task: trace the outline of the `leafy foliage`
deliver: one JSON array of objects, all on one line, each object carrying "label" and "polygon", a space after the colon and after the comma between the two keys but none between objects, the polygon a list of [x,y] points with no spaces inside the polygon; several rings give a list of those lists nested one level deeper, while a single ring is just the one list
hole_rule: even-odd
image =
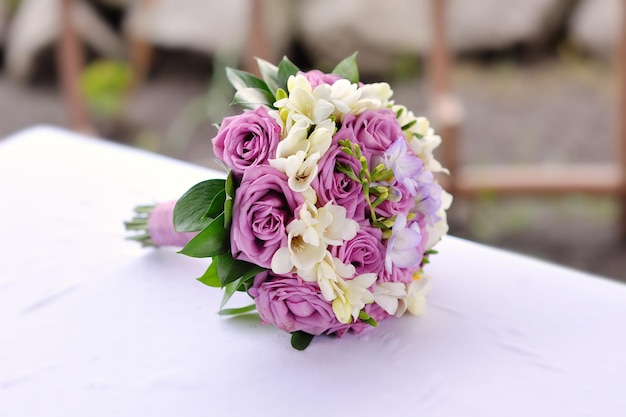
[{"label": "leafy foliage", "polygon": [[331,72],[335,74],[339,75],[348,80],[352,83],[359,83],[359,75],[358,68],[356,60],[357,51],[350,56],[341,61]]},{"label": "leafy foliage", "polygon": [[292,347],[297,350],[303,350],[307,348],[312,341],[315,336],[303,331],[297,331],[292,333],[291,342]]},{"label": "leafy foliage", "polygon": [[132,72],[130,66],[126,63],[120,61],[108,60],[98,60],[87,66],[80,75],[79,84],[81,91],[85,97],[89,106],[93,112],[102,117],[118,117],[122,112],[127,93],[131,86],[132,82]]},{"label": "leafy foliage", "polygon": [[190,188],[177,202],[174,211],[174,226],[176,231],[181,232],[193,232],[200,231],[207,227],[211,222],[219,213],[214,216],[208,216],[209,212],[214,215],[216,210],[211,210],[213,201],[219,193],[225,191],[225,180],[219,179],[211,179],[199,183]]}]

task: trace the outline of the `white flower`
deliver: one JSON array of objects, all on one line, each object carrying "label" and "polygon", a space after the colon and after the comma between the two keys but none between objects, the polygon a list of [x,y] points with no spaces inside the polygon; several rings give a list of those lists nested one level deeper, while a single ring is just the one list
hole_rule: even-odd
[{"label": "white flower", "polygon": [[[289,132],[278,144],[276,150],[276,160],[279,161],[297,153],[299,151],[304,151],[306,156],[306,154],[310,145],[307,140],[308,128],[310,127],[304,123],[297,123],[291,128]],[[284,172],[285,171],[277,166],[274,167]]]},{"label": "white flower", "polygon": [[383,282],[375,284],[374,295],[374,302],[384,309],[388,314],[392,315],[396,314],[399,302],[399,299],[406,297],[406,291],[405,284],[400,282]]},{"label": "white flower", "polygon": [[335,109],[334,115],[340,120],[344,114],[349,113],[357,115],[368,109],[375,110],[385,107],[388,103],[393,93],[390,87],[387,83],[379,83],[367,84],[360,87],[345,79],[341,79],[332,84],[330,96]]},{"label": "white flower", "polygon": [[302,193],[309,189],[311,183],[317,174],[318,170],[317,162],[320,160],[320,154],[317,152],[311,155],[306,155],[305,151],[299,151],[294,154],[280,161],[284,161],[282,166],[286,175],[288,176],[288,186],[294,191]]},{"label": "white flower", "polygon": [[430,277],[426,275],[422,275],[408,284],[406,284],[406,296],[399,299],[398,307],[396,313],[396,317],[400,317],[407,311],[414,315],[418,315],[422,313],[426,306],[426,296],[430,289]]},{"label": "white flower", "polygon": [[342,294],[337,296],[332,302],[333,311],[340,322],[345,324],[350,322],[350,318],[356,321],[360,312],[366,304],[371,304],[374,300],[374,295],[367,289],[373,285],[377,278],[376,274],[372,273],[366,273],[358,276],[350,280],[346,281],[342,280],[338,282],[338,287],[342,290]]},{"label": "white flower", "polygon": [[333,257],[329,251],[326,251],[324,258],[319,262],[315,264],[312,268],[306,270],[302,269],[297,270],[298,275],[305,281],[310,282],[317,282],[324,297],[327,301],[332,301],[339,296],[343,296],[344,292],[340,285],[344,278],[350,278],[354,276],[355,272],[354,266],[350,264],[345,264],[337,258]]},{"label": "white flower", "polygon": [[423,117],[416,117],[413,112],[409,110],[403,105],[392,105],[391,109],[396,113],[398,122],[401,127],[410,126],[403,130],[413,154],[419,157],[424,163],[425,168],[432,172],[441,172],[450,173],[447,169],[443,168],[439,161],[434,158],[433,152],[441,143],[441,137],[435,134],[427,118]]},{"label": "white flower", "polygon": [[330,147],[335,130],[335,122],[330,119],[328,119],[316,124],[315,128],[308,138],[309,146],[307,152],[309,154],[317,152],[322,156],[327,152]]},{"label": "white flower", "polygon": [[288,237],[288,246],[278,249],[273,256],[271,265],[273,273],[282,274],[292,271],[294,267],[308,276],[315,273],[316,264],[323,260],[328,245],[341,245],[343,241],[352,239],[360,228],[356,221],[346,218],[346,212],[345,208],[328,203],[320,208],[316,208],[313,203],[308,202],[301,207],[299,214],[299,219],[292,220],[287,227]]},{"label": "white flower", "polygon": [[414,136],[409,140],[409,145],[413,153],[423,160],[425,168],[430,171],[435,173],[440,172],[449,173],[434,156],[433,152],[441,143],[441,137],[435,134],[431,127],[421,139]]},{"label": "white flower", "polygon": [[285,128],[288,132],[294,124],[300,123],[304,123],[308,126],[318,124],[327,119],[334,112],[334,107],[330,100],[330,86],[325,84],[321,84],[313,90],[307,79],[301,74],[294,76],[290,76],[288,80],[288,87],[289,93],[288,97],[279,100],[274,103],[274,106],[279,109],[279,115],[283,119]]},{"label": "white flower", "polygon": [[352,112],[352,108],[356,102],[360,97],[361,93],[359,90],[358,85],[351,83],[349,80],[341,79],[332,84],[331,91],[331,101],[335,107],[337,116]]},{"label": "white flower", "polygon": [[329,119],[317,125],[311,134],[307,137],[309,126],[303,123],[296,123],[285,138],[278,144],[276,158],[269,161],[270,165],[282,172],[286,173],[289,179],[288,184],[292,190],[303,193],[310,188],[310,184],[317,174],[318,170],[317,163],[330,147],[335,129],[335,125],[333,121]]},{"label": "white flower", "polygon": [[388,83],[375,83],[367,84],[359,88],[361,95],[359,99],[353,108],[354,114],[359,114],[367,109],[374,110],[380,109],[387,106],[391,97],[392,97],[393,93]]}]

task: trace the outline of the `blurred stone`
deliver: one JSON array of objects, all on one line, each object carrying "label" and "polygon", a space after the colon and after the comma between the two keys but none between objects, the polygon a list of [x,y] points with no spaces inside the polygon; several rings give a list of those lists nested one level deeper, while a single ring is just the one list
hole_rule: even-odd
[{"label": "blurred stone", "polygon": [[[45,48],[54,44],[60,35],[61,29],[61,15],[58,1],[42,0],[22,0],[16,14],[10,24],[7,41],[6,65],[10,76],[15,79],[24,80],[28,78],[32,71],[36,56]],[[116,34],[103,22],[95,11],[87,2],[74,2],[72,12],[78,34],[82,40],[100,54],[110,57],[120,57],[124,55],[124,45]]]},{"label": "blurred stone", "polygon": [[572,38],[575,42],[586,50],[597,56],[606,58],[610,57],[614,54],[620,34],[621,25],[626,22],[622,22],[622,7],[626,7],[626,3],[621,0],[582,0],[578,5],[570,22],[570,31]]},{"label": "blurred stone", "polygon": [[[231,0],[227,2],[219,0],[160,0],[145,4],[141,2],[132,2],[129,15],[125,22],[125,30],[135,36],[140,37],[155,45],[171,48],[182,48],[209,54],[228,54],[243,55],[250,36],[249,29],[251,19],[252,5],[250,0]],[[263,17],[265,33],[272,56],[266,58],[273,61],[275,55],[284,53],[291,40],[290,18],[291,0],[268,0],[264,2],[264,13]]]},{"label": "blurred stone", "polygon": [[[359,49],[359,67],[366,72],[379,72],[392,68],[394,58],[404,55],[425,55],[429,48],[431,37],[431,0],[388,0],[384,2],[377,0],[318,0],[316,1],[299,1],[297,20],[305,47],[318,63],[335,62]],[[569,0],[520,0],[513,3],[499,0],[448,0],[448,26],[449,42],[453,51],[491,50],[520,44],[537,42],[553,32],[564,11],[569,4]]]}]

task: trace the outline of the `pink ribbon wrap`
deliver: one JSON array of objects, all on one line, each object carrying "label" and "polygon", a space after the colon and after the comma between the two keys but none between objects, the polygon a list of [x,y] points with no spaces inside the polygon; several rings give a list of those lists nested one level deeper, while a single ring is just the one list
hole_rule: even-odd
[{"label": "pink ribbon wrap", "polygon": [[169,201],[171,202],[160,203],[155,206],[148,220],[148,231],[152,241],[155,246],[167,246],[182,247],[186,245],[191,239],[197,235],[197,232],[177,232],[174,230],[173,217],[173,213],[176,201]]}]

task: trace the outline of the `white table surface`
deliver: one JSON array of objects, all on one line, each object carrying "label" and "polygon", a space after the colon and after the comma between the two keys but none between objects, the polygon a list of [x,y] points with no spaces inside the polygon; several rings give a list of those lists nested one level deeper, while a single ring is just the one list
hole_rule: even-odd
[{"label": "white table surface", "polygon": [[210,171],[156,155],[47,127],[35,127],[0,141],[0,378],[0,416],[289,416],[577,416],[626,416],[626,285],[451,237],[445,238],[427,271],[434,278],[428,308],[423,316],[389,320],[360,336],[349,335],[342,338],[317,338],[304,353],[291,349],[288,335],[253,318],[222,318],[216,314],[222,294],[194,280],[207,267],[206,261],[188,258],[168,249],[148,250],[124,239],[123,221],[131,216],[133,205],[175,198],[196,182],[215,175]]}]

